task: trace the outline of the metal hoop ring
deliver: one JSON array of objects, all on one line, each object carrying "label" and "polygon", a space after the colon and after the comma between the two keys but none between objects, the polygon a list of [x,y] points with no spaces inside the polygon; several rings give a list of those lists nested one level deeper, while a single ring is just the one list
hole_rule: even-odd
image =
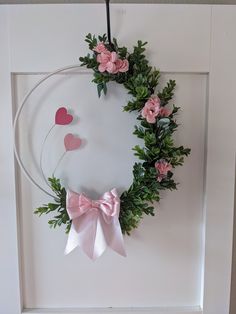
[{"label": "metal hoop ring", "polygon": [[[18,123],[19,118],[24,107],[28,99],[33,92],[44,82],[49,78],[59,73],[69,70],[75,69],[81,67],[78,63],[77,65],[73,65],[64,67],[56,70],[50,73],[36,83],[31,90],[27,93],[22,101],[22,102],[17,111],[15,116],[13,125],[14,139],[14,150],[15,156],[20,168],[28,180],[34,185],[46,194],[51,197],[55,198],[55,195],[52,194],[46,190],[34,179],[28,171],[23,163],[19,153],[18,148],[16,144],[16,134]],[[89,71],[84,71],[87,72]]]}]

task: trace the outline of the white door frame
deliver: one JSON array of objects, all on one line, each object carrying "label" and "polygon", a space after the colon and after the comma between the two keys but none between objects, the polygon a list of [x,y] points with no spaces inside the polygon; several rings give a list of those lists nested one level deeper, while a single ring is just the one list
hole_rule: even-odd
[{"label": "white door frame", "polygon": [[[173,66],[176,62],[167,64],[161,60],[161,49],[158,67],[164,72],[178,72],[209,73],[209,97],[206,176],[205,191],[205,216],[203,230],[203,239],[205,246],[204,266],[202,294],[202,303],[196,307],[137,309],[99,309],[91,310],[91,313],[102,313],[106,312],[119,313],[132,313],[136,311],[143,314],[151,312],[158,314],[169,312],[173,314],[201,314],[229,314],[231,277],[233,230],[235,169],[235,143],[236,125],[234,117],[236,110],[235,76],[236,70],[235,54],[236,48],[236,6],[184,5],[155,5],[173,18],[181,14],[189,17],[189,24],[194,13],[199,16],[199,23],[195,25],[190,25],[189,36],[193,31],[191,27],[201,28],[203,22],[206,34],[198,32],[203,39],[202,43],[203,47],[186,42],[186,48],[189,59],[184,56],[179,58],[178,66]],[[0,173],[1,181],[0,192],[1,208],[0,231],[1,264],[0,273],[0,298],[1,314],[18,314],[23,313],[22,288],[20,284],[20,251],[17,233],[18,216],[15,193],[15,179],[13,147],[11,74],[17,72],[33,72],[27,65],[27,59],[35,56],[29,56],[16,55],[12,47],[16,45],[11,42],[11,35],[12,11],[16,8],[9,6],[0,6],[0,13],[0,102],[2,110],[0,117],[0,128],[5,137],[1,136],[0,159]],[[41,72],[50,71],[65,64],[63,58],[55,58],[54,62],[49,58],[48,64],[40,61],[35,63],[35,72]],[[56,311],[31,309],[33,310],[26,313],[87,313],[87,310],[61,310]],[[28,10],[33,13],[44,6],[24,6],[20,8],[19,14]],[[139,5],[115,5],[123,12],[133,6],[137,7]],[[49,11],[59,7],[55,6],[48,6]],[[81,5],[84,11],[89,5]],[[192,58],[196,61],[193,66]],[[177,54],[180,47],[176,47]],[[169,49],[173,48],[171,43]]]}]

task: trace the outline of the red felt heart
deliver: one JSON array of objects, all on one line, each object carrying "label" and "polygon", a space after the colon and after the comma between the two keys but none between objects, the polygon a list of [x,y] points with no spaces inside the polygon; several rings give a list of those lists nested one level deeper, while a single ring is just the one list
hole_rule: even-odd
[{"label": "red felt heart", "polygon": [[79,148],[81,144],[81,140],[80,138],[73,135],[73,134],[70,133],[68,134],[64,137],[64,144],[66,151],[71,151]]},{"label": "red felt heart", "polygon": [[64,107],[59,108],[56,112],[55,119],[55,124],[62,125],[66,125],[70,124],[73,120],[73,116],[66,111],[68,110]]}]

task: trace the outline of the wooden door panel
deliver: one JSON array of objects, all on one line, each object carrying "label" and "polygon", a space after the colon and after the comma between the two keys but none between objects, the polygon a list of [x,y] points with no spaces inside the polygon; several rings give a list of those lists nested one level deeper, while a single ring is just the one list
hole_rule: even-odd
[{"label": "wooden door panel", "polygon": [[[175,76],[178,82],[176,101],[184,110],[180,115],[181,126],[176,141],[192,147],[192,154],[184,166],[175,172],[181,184],[178,192],[164,193],[156,218],[146,217],[139,229],[125,240],[129,258],[123,259],[108,251],[102,259],[91,265],[78,249],[68,257],[61,256],[67,238],[61,230],[49,231],[45,218],[39,219],[32,214],[32,208],[47,200],[46,196],[32,187],[19,173],[15,176],[13,157],[12,111],[39,76],[63,66],[77,63],[79,56],[87,53],[87,47],[83,40],[86,33],[105,33],[105,12],[103,4],[4,6],[0,6],[0,69],[0,104],[3,113],[0,117],[1,134],[0,161],[1,184],[0,195],[2,210],[0,233],[1,259],[0,277],[0,310],[6,314],[23,313],[25,307],[35,307],[29,313],[83,313],[89,311],[95,314],[109,312],[126,314],[133,312],[162,314],[168,312],[175,314],[229,314],[234,201],[235,163],[235,88],[234,83],[236,11],[235,6],[181,5],[133,5],[122,4],[112,5],[112,31],[121,43],[130,47],[139,39],[148,40],[148,56],[152,64],[158,66],[164,74],[164,79]],[[24,152],[30,147],[34,158],[29,155],[23,156],[33,172],[40,180],[37,165],[37,142],[43,138],[41,131],[36,142],[31,136],[29,146],[25,127],[20,129],[19,136],[20,145]],[[129,137],[126,142],[119,143],[109,151],[120,147],[128,154],[118,157],[115,163],[121,162],[123,169],[133,162],[130,148],[136,139]],[[129,182],[130,174],[124,177],[115,172],[107,172],[104,182],[118,184],[123,189]],[[125,100],[126,95],[116,86],[108,100],[120,107],[119,99]],[[69,177],[77,159],[75,154],[64,168]],[[120,113],[119,118],[130,127],[133,117]],[[71,95],[65,94],[70,100],[78,101],[79,91],[76,87]],[[51,99],[50,106],[64,97],[62,89],[58,89],[58,98]],[[89,85],[91,89],[91,103],[95,102],[95,86]],[[98,183],[101,175],[97,173],[97,178],[94,182],[94,188],[104,189]],[[84,171],[83,180],[88,187],[91,179]],[[103,291],[96,279],[102,279],[105,274]],[[128,283],[119,281],[121,273],[126,275]],[[53,167],[55,161],[50,155],[48,167]],[[76,278],[81,275],[84,291]],[[109,305],[125,307],[107,309]],[[82,128],[88,136],[88,125]],[[78,179],[76,175],[72,184],[77,185]],[[37,309],[38,305],[49,308],[43,310]],[[83,85],[80,74],[74,82],[78,80]],[[88,145],[84,151],[91,155]],[[63,269],[62,278],[57,274]],[[114,264],[115,273],[109,266]],[[100,296],[105,290],[107,297]],[[99,310],[90,308],[99,305]],[[96,139],[89,136],[91,143]],[[18,200],[14,198],[17,189]],[[88,291],[93,291],[90,299]],[[84,305],[87,309],[78,308]],[[73,305],[76,309],[70,310]]]}]

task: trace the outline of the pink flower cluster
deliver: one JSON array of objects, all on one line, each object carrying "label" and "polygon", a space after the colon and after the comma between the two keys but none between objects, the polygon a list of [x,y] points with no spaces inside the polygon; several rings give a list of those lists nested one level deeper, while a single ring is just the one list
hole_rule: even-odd
[{"label": "pink flower cluster", "polygon": [[170,172],[172,168],[171,164],[164,160],[160,160],[155,163],[155,167],[157,171],[157,181],[161,182],[163,178],[165,178],[169,170]]},{"label": "pink flower cluster", "polygon": [[118,58],[118,54],[115,51],[111,52],[106,48],[103,42],[101,42],[97,44],[97,45],[94,49],[94,51],[98,53],[97,57],[97,61],[99,64],[98,71],[103,72],[107,71],[108,73],[115,74],[119,72],[123,73],[128,71],[129,67],[129,63],[127,59],[122,60]]},{"label": "pink flower cluster", "polygon": [[146,119],[148,123],[155,123],[156,121],[157,116],[164,117],[168,117],[171,113],[172,112],[168,109],[164,107],[161,107],[160,100],[158,96],[151,96],[147,101],[144,106],[141,113],[142,115],[142,117]]}]

